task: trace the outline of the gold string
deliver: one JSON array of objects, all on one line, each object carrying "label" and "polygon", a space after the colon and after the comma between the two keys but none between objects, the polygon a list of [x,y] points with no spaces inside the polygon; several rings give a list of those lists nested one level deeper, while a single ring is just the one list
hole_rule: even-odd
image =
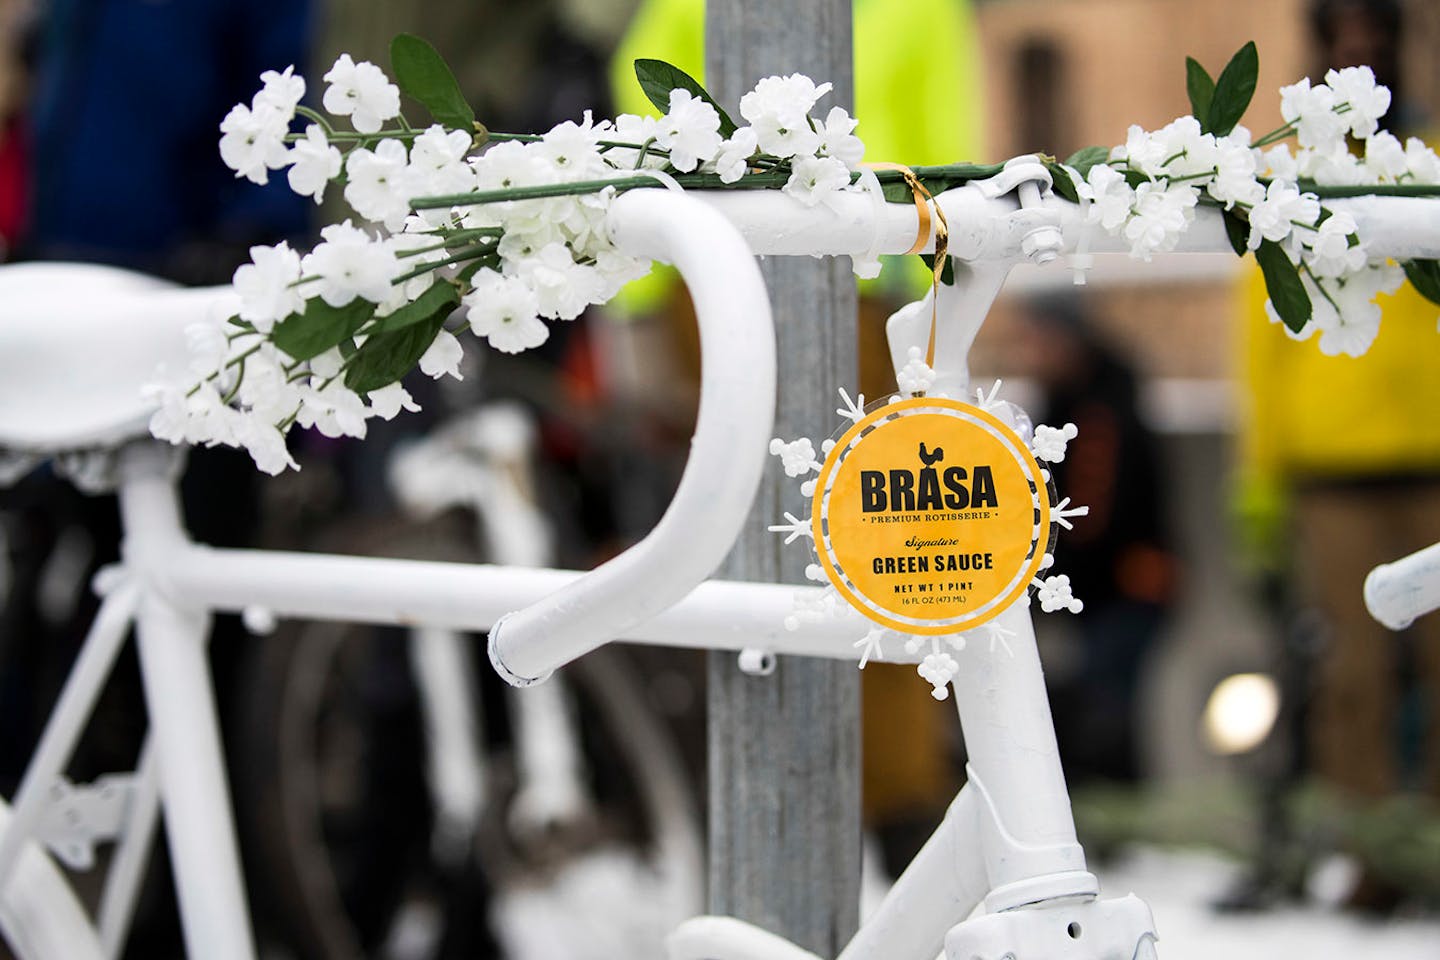
[{"label": "gold string", "polygon": [[932,226],[932,202],[933,206],[934,252],[932,286],[932,319],[926,351],[926,365],[934,367],[936,332],[938,321],[938,289],[947,260],[948,240],[948,226],[942,209],[912,169],[904,165],[895,163],[868,163],[863,165],[873,170],[888,170],[900,172],[906,185],[910,190],[916,206],[918,218],[917,238],[907,254],[914,254],[921,251],[930,237]]}]

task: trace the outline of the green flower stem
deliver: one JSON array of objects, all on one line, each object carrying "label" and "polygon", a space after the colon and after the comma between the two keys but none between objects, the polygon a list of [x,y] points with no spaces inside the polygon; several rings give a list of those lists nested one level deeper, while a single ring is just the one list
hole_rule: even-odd
[{"label": "green flower stem", "polygon": [[652,137],[641,146],[632,168],[637,170],[642,168],[651,148],[656,140]]},{"label": "green flower stem", "polygon": [[235,400],[238,394],[244,378],[246,368],[243,355],[238,365],[237,374],[235,381],[229,391],[222,397],[221,404],[228,405]]},{"label": "green flower stem", "polygon": [[1298,268],[1309,276],[1312,282],[1322,295],[1330,304],[1337,314],[1343,313],[1330,293],[1314,274],[1309,265],[1302,261]]},{"label": "green flower stem", "polygon": [[485,243],[478,243],[462,249],[455,254],[443,260],[425,264],[396,278],[392,283],[398,285],[430,272],[437,268],[479,258],[493,251],[492,245]]},{"label": "green flower stem", "polygon": [[333,138],[336,134],[335,130],[326,117],[322,114],[302,104],[297,104],[296,109],[296,114],[312,120],[319,124],[321,128],[326,134],[328,138]]},{"label": "green flower stem", "polygon": [[1266,146],[1287,138],[1295,132],[1296,124],[1291,122],[1273,130],[1257,140],[1253,141],[1251,145],[1252,149]]},{"label": "green flower stem", "polygon": [[608,179],[583,181],[561,184],[534,186],[417,198],[411,199],[411,205],[414,210],[440,209],[456,206],[476,206],[494,202],[515,201],[596,193],[607,187],[614,187],[618,190],[647,186],[658,186],[659,182],[655,178],[646,176],[631,176]]},{"label": "green flower stem", "polygon": [[243,352],[230,360],[221,368],[211,373],[198,383],[191,387],[186,396],[192,396],[197,393],[203,383],[217,379],[224,370],[232,366],[239,365],[243,374],[244,362],[247,358],[260,350],[263,345],[263,341],[248,348]]},{"label": "green flower stem", "polygon": [[1297,183],[1303,192],[1312,192],[1322,199],[1329,199],[1371,196],[1428,197],[1440,197],[1440,185],[1430,184],[1409,184],[1361,185],[1345,186],[1337,185],[1325,186],[1302,180]]},{"label": "green flower stem", "polygon": [[486,237],[498,237],[503,235],[503,229],[498,227],[482,227],[457,230],[447,234],[443,233],[435,234],[444,237],[442,241],[433,245],[404,251],[396,255],[399,258],[406,258],[446,248],[459,242]]},{"label": "green flower stem", "polygon": [[[618,192],[659,185],[655,178],[647,176],[628,176],[614,178],[416,198],[410,201],[414,210],[433,209],[596,193],[611,186]],[[789,170],[773,170],[749,175],[731,184],[722,183],[717,174],[705,173],[678,174],[673,177],[681,187],[706,190],[772,189],[785,186],[790,176]],[[920,179],[964,182],[992,177],[1004,169],[1003,163],[989,165],[962,163],[911,168]],[[905,177],[901,171],[880,170],[874,172],[881,183],[901,181]],[[852,182],[859,178],[859,173],[853,173]]]}]

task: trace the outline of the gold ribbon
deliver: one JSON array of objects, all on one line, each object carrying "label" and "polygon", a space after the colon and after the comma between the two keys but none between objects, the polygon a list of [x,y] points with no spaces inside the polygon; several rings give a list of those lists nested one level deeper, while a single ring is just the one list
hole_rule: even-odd
[{"label": "gold ribbon", "polygon": [[933,367],[935,356],[936,331],[938,320],[938,290],[940,279],[947,261],[948,239],[948,226],[942,209],[912,169],[902,164],[883,162],[862,165],[873,170],[899,171],[912,194],[918,215],[918,226],[916,240],[906,255],[920,253],[931,235],[933,218],[934,246],[932,289],[932,319],[926,353],[926,364]]}]

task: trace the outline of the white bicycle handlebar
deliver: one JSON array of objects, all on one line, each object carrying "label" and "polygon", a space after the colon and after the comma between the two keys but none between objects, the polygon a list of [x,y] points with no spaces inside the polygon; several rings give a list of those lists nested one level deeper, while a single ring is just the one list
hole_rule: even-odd
[{"label": "white bicycle handlebar", "polygon": [[1395,561],[1375,567],[1366,578],[1364,586],[1364,599],[1371,616],[1391,630],[1404,630],[1418,617],[1440,607],[1440,542]]},{"label": "white bicycle handlebar", "polygon": [[773,426],[776,368],[774,331],[764,281],[745,240],[721,214],[701,200],[680,192],[643,190],[617,197],[608,216],[613,240],[624,252],[674,264],[683,277],[695,306],[703,361],[699,409],[691,451],[676,493],[658,525],[639,544],[544,599],[500,619],[491,630],[489,648],[492,664],[507,681],[521,686],[540,681],[551,671],[666,610],[714,572],[739,534],[760,479]]}]

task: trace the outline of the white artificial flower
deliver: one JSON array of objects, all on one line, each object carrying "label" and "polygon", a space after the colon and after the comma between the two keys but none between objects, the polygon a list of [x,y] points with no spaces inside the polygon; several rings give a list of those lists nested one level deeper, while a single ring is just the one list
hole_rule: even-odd
[{"label": "white artificial flower", "polygon": [[1407,172],[1414,182],[1422,184],[1433,184],[1440,183],[1440,157],[1420,139],[1412,137],[1407,139],[1405,149]]},{"label": "white artificial flower", "polygon": [[238,267],[232,278],[232,286],[240,298],[239,317],[253,325],[259,332],[269,334],[276,322],[304,309],[304,295],[298,283],[301,277],[301,262],[299,254],[283,242],[272,246],[254,246],[249,249],[251,262]]},{"label": "white artificial flower", "polygon": [[396,381],[380,389],[371,391],[367,394],[372,414],[386,421],[392,420],[403,410],[410,412],[418,412],[422,409],[413,399],[400,382]]},{"label": "white artificial flower", "polygon": [[305,78],[295,75],[293,66],[287,66],[283,72],[266,71],[261,74],[262,88],[252,100],[252,105],[257,111],[263,108],[273,109],[283,116],[287,123],[293,118],[299,101],[303,98],[306,88]]},{"label": "white artificial flower", "polygon": [[347,220],[341,224],[333,224],[321,230],[323,240],[301,262],[305,276],[317,278],[313,291],[332,307],[340,307],[359,297],[374,303],[381,303],[388,299],[392,282],[402,273],[404,265],[395,256],[388,244],[374,240]]},{"label": "white artificial flower", "polygon": [[345,199],[356,213],[368,220],[385,223],[391,229],[398,228],[410,211],[409,202],[413,195],[406,150],[403,143],[395,139],[384,139],[372,150],[359,147],[350,153],[345,164],[348,180],[344,193]]},{"label": "white artificial flower", "polygon": [[1272,179],[1295,181],[1299,175],[1299,169],[1297,160],[1290,150],[1288,144],[1280,143],[1268,149],[1254,149],[1257,173]]},{"label": "white artificial flower", "polygon": [[321,127],[311,123],[306,130],[304,138],[295,143],[289,153],[290,167],[287,179],[292,190],[299,195],[312,197],[317,205],[322,202],[325,189],[331,179],[339,176],[342,168],[342,155],[336,147],[330,145]]},{"label": "white artificial flower", "polygon": [[831,108],[818,132],[820,138],[819,151],[820,155],[834,157],[842,161],[850,169],[856,169],[863,159],[865,147],[862,140],[852,134],[859,122],[847,113],[842,107],[837,106]]},{"label": "white artificial flower", "polygon": [[1333,92],[1337,108],[1348,104],[1348,108],[1341,116],[1341,121],[1355,137],[1363,139],[1371,137],[1378,128],[1378,121],[1389,110],[1392,99],[1390,89],[1378,84],[1370,66],[1356,66],[1329,70],[1325,78],[1326,83]]},{"label": "white artificial flower", "polygon": [[291,382],[277,350],[267,345],[247,359],[244,377],[240,385],[238,396],[250,419],[272,424],[282,422],[300,405],[303,389],[299,384]]},{"label": "white artificial flower", "polygon": [[549,319],[572,320],[579,316],[590,303],[598,302],[603,285],[598,273],[594,268],[575,263],[570,250],[561,242],[546,244],[530,257],[504,264],[507,275],[520,277],[536,294],[540,315]]},{"label": "white artificial flower", "polygon": [[1199,122],[1192,116],[1181,116],[1152,135],[1152,142],[1162,156],[1160,160],[1160,173],[1168,177],[1176,178],[1189,177],[1214,171],[1218,162],[1217,145],[1213,135],[1202,132]]},{"label": "white artificial flower", "polygon": [[1090,222],[1099,222],[1106,231],[1115,231],[1128,219],[1133,208],[1135,194],[1122,173],[1105,163],[1097,163],[1087,172],[1086,183],[1092,193],[1092,203],[1088,215]]},{"label": "white artificial flower", "polygon": [[374,133],[380,131],[383,122],[400,114],[399,90],[379,67],[367,61],[356,64],[348,54],[342,54],[323,78],[329,84],[322,99],[325,110],[338,116],[349,116],[355,130],[362,133]]},{"label": "white artificial flower", "polygon": [[1397,138],[1387,131],[1380,131],[1370,136],[1366,143],[1364,164],[1376,179],[1392,181],[1409,172],[1408,160],[1405,149]]},{"label": "white artificial flower", "polygon": [[758,117],[799,115],[806,116],[820,97],[831,91],[832,86],[829,82],[817,85],[807,76],[798,73],[787,76],[772,76],[761,79],[752,90],[743,96],[740,103],[741,115],[754,123]]},{"label": "white artificial flower", "polygon": [[224,329],[215,323],[207,321],[200,321],[186,325],[183,331],[190,362],[190,373],[198,380],[223,369],[229,350],[229,346]]},{"label": "white artificial flower", "polygon": [[615,296],[624,285],[648,274],[651,268],[651,261],[620,253],[612,248],[602,248],[593,253],[596,262],[595,269],[601,282],[600,301],[607,302]]},{"label": "white artificial flower", "polygon": [[337,377],[344,368],[344,357],[338,346],[331,348],[312,358],[308,363],[308,368],[314,381],[321,382]]},{"label": "white artificial flower", "polygon": [[479,271],[472,280],[473,288],[462,300],[468,311],[468,321],[473,332],[488,341],[492,347],[506,353],[517,353],[540,345],[548,339],[549,327],[538,317],[539,301],[534,291],[519,278],[505,276],[486,268]]},{"label": "white artificial flower", "polygon": [[1135,192],[1134,210],[1124,227],[1124,237],[1131,242],[1131,257],[1148,261],[1154,252],[1165,252],[1173,248],[1193,217],[1193,209],[1198,201],[1198,191],[1187,184],[1169,185],[1162,183],[1141,183]]},{"label": "white artificial flower", "polygon": [[567,121],[558,124],[544,134],[539,142],[528,146],[542,165],[552,168],[553,174],[549,179],[563,182],[590,179],[603,174],[605,166],[597,145],[601,130],[595,126],[590,111],[585,111],[582,123]]},{"label": "white artificial flower", "polygon": [[463,359],[463,348],[457,338],[447,331],[442,329],[437,334],[435,339],[419,360],[419,367],[423,373],[435,380],[447,375],[459,380],[463,379],[459,367]]},{"label": "white artificial flower", "polygon": [[273,424],[259,421],[254,416],[240,416],[235,423],[234,436],[237,446],[243,447],[250,455],[259,470],[273,476],[287,469],[300,469],[298,465],[291,456],[287,448],[284,434]]},{"label": "white artificial flower", "polygon": [[674,89],[670,92],[668,112],[658,121],[655,134],[657,144],[669,151],[670,164],[680,172],[693,172],[701,162],[712,160],[721,148],[723,140],[718,131],[720,122],[718,113],[711,104],[682,89]]},{"label": "white artificial flower", "polygon": [[1256,153],[1245,143],[1223,137],[1216,144],[1217,171],[1213,180],[1208,183],[1206,189],[1211,196],[1225,205],[1229,210],[1236,202],[1251,205],[1263,198],[1265,189],[1256,178]]},{"label": "white artificial flower", "polygon": [[1376,295],[1394,293],[1404,282],[1404,271],[1397,265],[1386,263],[1362,269],[1328,285],[1338,311],[1329,310],[1330,323],[1321,325],[1319,348],[1323,354],[1333,356],[1342,354],[1357,358],[1368,350],[1378,333],[1381,318],[1381,308],[1375,301]]},{"label": "white artificial flower", "polygon": [[189,387],[174,385],[149,385],[145,391],[146,398],[159,405],[148,424],[152,435],[175,444],[234,445],[235,424],[243,416],[225,405],[213,381],[206,380]]},{"label": "white artificial flower", "polygon": [[[509,189],[555,182],[555,165],[545,160],[528,145],[514,141],[491,144],[480,157],[471,159],[470,164],[475,174],[477,189],[484,191]],[[518,204],[512,203],[498,208],[502,210],[521,208]]]},{"label": "white artificial flower", "polygon": [[1320,206],[1317,198],[1312,194],[1301,194],[1297,188],[1279,180],[1274,180],[1268,186],[1265,198],[1254,205],[1249,214],[1250,229],[1247,245],[1251,250],[1257,249],[1263,240],[1280,242],[1289,237],[1297,222],[1312,226],[1319,216]]},{"label": "white artificial flower", "polygon": [[[639,147],[657,137],[658,122],[654,117],[622,114],[615,119],[613,127],[613,139],[617,142],[636,144],[635,148],[623,147],[608,147],[604,155],[610,164],[622,169],[634,169],[640,155]],[[658,169],[666,165],[666,158],[653,152],[647,152],[643,167],[649,169]]]},{"label": "white artificial flower", "polygon": [[1347,186],[1378,182],[1374,171],[1353,154],[1343,139],[1337,139],[1326,147],[1311,149],[1301,149],[1296,156],[1296,166],[1299,177],[1312,180],[1324,185],[1340,185]]},{"label": "white artificial flower", "polygon": [[781,191],[807,207],[823,204],[831,208],[839,194],[850,182],[850,171],[840,159],[833,157],[801,157],[794,162],[791,175]]},{"label": "white artificial flower", "polygon": [[219,142],[219,150],[223,161],[238,177],[242,176],[259,185],[268,183],[268,170],[281,168],[289,157],[283,140],[288,130],[286,117],[278,111],[268,108],[256,110],[239,103],[232,108],[220,124],[222,136]]},{"label": "white artificial flower", "polygon": [[1297,83],[1281,88],[1281,113],[1286,122],[1296,124],[1296,135],[1301,146],[1318,149],[1328,149],[1341,139],[1351,123],[1336,112],[1337,103],[1334,91],[1323,83],[1312,87],[1308,77]]},{"label": "white artificial flower", "polygon": [[758,149],[758,139],[752,127],[739,127],[721,146],[714,160],[715,169],[723,183],[735,183],[743,177],[748,168],[748,162]]},{"label": "white artificial flower", "polygon": [[817,86],[811,79],[801,74],[793,74],[785,77],[773,76],[760,80],[754,89],[743,96],[740,102],[740,112],[756,131],[759,147],[764,151],[780,158],[814,155],[821,140],[812,128],[808,113],[819,98],[830,91],[832,84],[826,83]]},{"label": "white artificial flower", "polygon": [[411,145],[408,172],[405,182],[408,189],[414,190],[416,196],[426,195],[435,196],[466,192],[474,188],[474,172],[465,162],[472,140],[470,133],[462,131],[448,131],[441,125],[432,125],[416,137]]},{"label": "white artificial flower", "polygon": [[1165,161],[1172,155],[1168,150],[1167,144],[1138,125],[1132,125],[1128,128],[1126,143],[1113,149],[1111,159],[1124,160],[1131,169],[1152,177],[1165,176]]},{"label": "white artificial flower", "polygon": [[304,428],[314,428],[326,437],[335,438],[346,436],[362,439],[366,436],[366,409],[359,395],[344,385],[342,381],[337,379],[322,388],[308,387],[302,391],[302,403],[296,414],[296,423]]},{"label": "white artificial flower", "polygon": [[1363,269],[1368,261],[1365,249],[1359,244],[1352,245],[1351,239],[1357,232],[1355,221],[1348,213],[1334,213],[1323,221],[1315,232],[1304,238],[1305,244],[1304,260],[1313,276],[1324,278],[1338,278]]},{"label": "white artificial flower", "polygon": [[142,388],[142,398],[155,408],[148,423],[149,433],[158,439],[177,445],[185,442],[189,422],[185,388],[169,383],[149,383]]}]

